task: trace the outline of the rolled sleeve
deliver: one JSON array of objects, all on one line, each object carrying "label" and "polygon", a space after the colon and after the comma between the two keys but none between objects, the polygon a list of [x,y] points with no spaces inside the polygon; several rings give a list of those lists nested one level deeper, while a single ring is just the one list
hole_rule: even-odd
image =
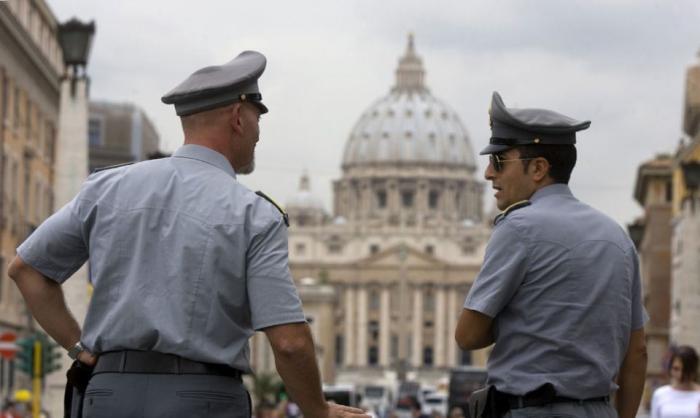
[{"label": "rolled sleeve", "polygon": [[517,232],[514,226],[505,221],[495,228],[487,246],[483,264],[468,294],[464,304],[464,308],[480,312],[493,318],[503,309],[517,291],[525,276],[528,257],[528,244]]},{"label": "rolled sleeve", "polygon": [[83,223],[78,215],[80,201],[77,197],[43,222],[17,249],[17,253],[22,260],[49,278],[61,284],[75,273],[85,262],[88,258],[88,247],[85,239]]},{"label": "rolled sleeve", "polygon": [[270,223],[265,230],[253,237],[247,256],[247,289],[251,312],[251,322],[254,329],[259,330],[270,326],[305,321],[301,303],[288,266],[288,255],[287,232],[286,227],[281,218]]}]

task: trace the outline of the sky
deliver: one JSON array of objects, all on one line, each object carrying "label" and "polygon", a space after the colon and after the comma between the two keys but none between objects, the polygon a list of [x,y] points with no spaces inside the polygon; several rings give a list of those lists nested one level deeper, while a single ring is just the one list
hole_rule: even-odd
[{"label": "sky", "polygon": [[[91,78],[91,99],[133,103],[143,108],[160,133],[162,150],[174,151],[184,139],[173,107],[160,103],[160,97],[200,67],[225,63],[246,49],[258,50],[268,57],[267,69],[258,83],[270,112],[262,117],[255,173],[238,179],[254,190],[262,190],[283,204],[295,192],[304,169],[310,174],[312,189],[332,210],[332,180],[340,178],[344,145],[357,119],[374,101],[390,92],[399,57],[405,52],[408,33],[414,33],[416,50],[423,60],[427,86],[434,95],[451,106],[461,118],[476,152],[487,145],[490,134],[487,113],[492,91],[499,91],[507,106],[549,108],[581,120],[592,120],[591,128],[578,134],[578,161],[570,185],[575,195],[625,225],[643,213],[632,195],[638,166],[659,153],[674,153],[681,136],[685,75],[689,65],[700,63],[700,3],[696,0],[577,0],[425,1],[399,0],[231,2],[226,0],[190,2],[155,0],[141,1],[47,0],[60,22],[72,17],[95,21],[97,30],[87,71]],[[484,197],[487,211],[494,206],[489,186]],[[487,160],[480,156],[478,176],[482,179]]]}]

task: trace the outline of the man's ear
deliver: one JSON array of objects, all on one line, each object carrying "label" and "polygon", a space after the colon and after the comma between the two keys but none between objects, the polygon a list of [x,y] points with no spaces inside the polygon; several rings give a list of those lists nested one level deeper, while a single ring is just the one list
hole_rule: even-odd
[{"label": "man's ear", "polygon": [[242,103],[238,102],[232,105],[230,110],[228,114],[229,118],[229,122],[233,130],[238,134],[242,134],[243,127],[242,126]]},{"label": "man's ear", "polygon": [[551,167],[548,161],[545,158],[539,157],[534,159],[530,165],[533,169],[533,179],[536,181],[541,181],[549,175],[549,171]]}]

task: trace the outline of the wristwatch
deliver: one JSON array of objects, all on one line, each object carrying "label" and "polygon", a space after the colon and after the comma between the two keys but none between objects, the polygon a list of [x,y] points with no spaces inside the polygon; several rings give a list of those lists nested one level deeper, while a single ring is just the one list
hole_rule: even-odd
[{"label": "wristwatch", "polygon": [[69,349],[68,350],[68,355],[71,359],[76,360],[77,360],[79,354],[85,350],[84,346],[82,345],[80,341],[79,341]]}]

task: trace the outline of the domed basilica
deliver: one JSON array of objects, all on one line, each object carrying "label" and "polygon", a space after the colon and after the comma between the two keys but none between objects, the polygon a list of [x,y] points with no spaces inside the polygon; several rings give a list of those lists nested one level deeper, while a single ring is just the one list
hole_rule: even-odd
[{"label": "domed basilica", "polygon": [[[289,240],[290,265],[318,348],[317,353],[324,383],[392,383],[399,379],[413,379],[438,383],[452,367],[464,364],[484,364],[483,352],[473,356],[461,352],[454,340],[454,330],[470,285],[479,271],[485,243],[490,233],[489,223],[482,220],[482,184],[469,137],[456,112],[429,92],[422,60],[416,53],[413,38],[409,36],[407,48],[398,65],[395,84],[385,96],[377,100],[361,113],[347,140],[342,160],[342,177],[333,183],[333,213],[329,215],[320,199],[313,194],[308,174],[302,175],[298,192],[285,203],[290,217]],[[273,359],[262,335],[254,338],[251,358],[256,371],[274,371]]]}]

